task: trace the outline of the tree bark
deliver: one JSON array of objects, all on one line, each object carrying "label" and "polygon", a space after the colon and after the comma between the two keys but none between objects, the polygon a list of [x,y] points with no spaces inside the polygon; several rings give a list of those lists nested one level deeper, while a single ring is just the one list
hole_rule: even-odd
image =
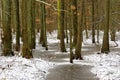
[{"label": "tree bark", "polygon": [[23,25],[22,29],[23,33],[22,31],[23,35],[22,37],[24,38],[22,38],[23,40],[22,52],[22,56],[26,58],[33,58],[31,46],[30,48],[30,40],[28,39],[32,39],[29,37],[31,37],[30,32],[30,28],[29,30],[30,26],[30,22],[29,24],[30,20],[29,22],[30,18],[28,14],[29,10],[29,8],[27,8],[32,6],[28,6],[31,1],[32,0],[22,0],[22,10],[21,8],[22,12],[21,15],[22,13],[22,27]]},{"label": "tree bark", "polygon": [[81,23],[79,27],[78,28],[78,33],[77,40],[77,44],[75,49],[75,53],[76,59],[78,59],[82,60],[83,59],[81,55],[82,41],[82,29],[84,22],[83,24],[83,19],[84,15],[83,17],[84,13],[84,0],[82,0],[82,4],[81,15],[80,23]]},{"label": "tree bark", "polygon": [[[3,34],[4,38],[3,43],[4,48],[3,49],[3,54],[1,55],[8,56],[14,55],[13,51],[12,50],[12,34],[11,21],[11,0],[2,0],[2,8],[3,6],[2,10],[3,8],[2,12],[3,10],[2,15],[2,20],[4,21],[3,24]],[[8,13],[3,12],[5,11]]]},{"label": "tree bark", "polygon": [[109,45],[109,25],[110,15],[109,17],[110,13],[110,0],[106,0],[106,12],[105,10],[106,14],[105,12],[106,17],[105,20],[106,18],[105,28],[104,26],[104,31],[103,42],[101,50],[102,53],[106,53],[110,52]]},{"label": "tree bark", "polygon": [[20,31],[21,33],[20,29],[21,31],[20,24],[20,20],[19,7],[19,0],[14,0],[16,9],[15,14],[16,12],[15,16],[16,14],[16,51],[20,51],[20,33],[21,35]]}]

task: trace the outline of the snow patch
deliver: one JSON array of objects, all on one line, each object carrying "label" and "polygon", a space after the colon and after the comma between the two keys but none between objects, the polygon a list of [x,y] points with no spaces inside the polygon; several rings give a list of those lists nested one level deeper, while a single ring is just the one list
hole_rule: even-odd
[{"label": "snow patch", "polygon": [[48,69],[52,67],[53,65],[52,63],[39,59],[36,58],[32,59],[27,59],[20,57],[0,57],[0,80],[3,80],[1,79],[6,80],[44,80],[44,79],[48,73]]},{"label": "snow patch", "polygon": [[95,75],[96,73],[98,78],[99,76],[100,80],[120,80],[120,53],[116,52],[112,52],[108,54],[97,54],[86,56],[83,57],[85,58],[83,59],[88,60],[94,63],[94,66],[91,71],[91,73],[92,71]]}]

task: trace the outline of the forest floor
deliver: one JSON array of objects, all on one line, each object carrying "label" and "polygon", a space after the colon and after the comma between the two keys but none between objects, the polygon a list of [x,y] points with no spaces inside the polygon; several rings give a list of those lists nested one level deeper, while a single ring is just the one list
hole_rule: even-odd
[{"label": "forest floor", "polygon": [[[82,56],[84,60],[74,60],[74,62],[73,64],[69,63],[69,44],[66,45],[66,48],[67,52],[63,53],[60,52],[59,41],[57,38],[57,31],[55,31],[50,34],[47,34],[48,40],[48,49],[50,50],[46,51],[40,44],[38,44],[39,35],[35,36],[37,37],[36,42],[37,43],[36,48],[37,49],[33,50],[33,54],[34,58],[32,59],[28,59],[22,58],[22,57],[17,55],[13,57],[5,57],[1,56],[0,59],[0,80],[120,80],[120,32],[117,32],[116,39],[117,40],[115,44],[115,42],[111,41],[110,42],[110,48],[111,52],[108,54],[103,54],[105,53],[99,54],[96,53],[100,53],[100,50],[102,42],[103,32],[100,32],[100,43],[92,44],[90,31],[89,33],[90,35],[88,39],[84,38],[86,37],[82,38],[84,39],[82,46]],[[15,37],[13,37],[13,42],[15,45]],[[0,48],[0,53],[2,52]],[[118,44],[116,47],[116,44],[117,43]],[[1,39],[0,41],[1,43]]]},{"label": "forest floor", "polygon": [[[95,77],[97,76],[90,71],[93,66],[92,65],[93,63],[89,61],[83,60],[74,60],[74,63],[73,64],[69,63],[69,52],[67,53],[63,53],[59,52],[58,47],[59,44],[55,43],[49,44],[49,50],[47,51],[41,51],[38,49],[39,50],[35,50],[34,56],[38,58],[41,58],[49,61],[55,64],[55,67],[49,70],[49,74],[47,76],[45,80],[100,80],[97,78]],[[94,46],[92,47],[90,46],[84,46],[82,49],[82,55],[88,55],[92,54],[96,51],[98,51],[99,47],[97,46],[98,47]]]},{"label": "forest floor", "polygon": [[[69,49],[68,45],[66,45],[67,49],[68,52],[64,53],[61,53],[60,50],[59,46],[59,42],[56,38],[55,33],[54,31],[50,36],[49,34],[48,45],[49,50],[47,51],[44,50],[44,48],[41,48],[43,49],[36,47],[39,48],[35,50],[34,55],[35,57],[45,59],[43,60],[48,60],[48,62],[52,62],[54,65],[54,67],[50,69],[49,68],[49,73],[46,77],[45,80],[120,80],[120,46],[120,32],[117,32],[116,35],[116,42],[110,41],[110,51],[112,51],[108,54],[103,54],[105,53],[99,54],[97,54],[101,52],[100,51],[102,43],[103,32],[100,32],[100,43],[92,44],[91,37],[90,37],[87,39],[83,38],[84,40],[82,46],[82,55],[84,60],[74,60],[74,63],[72,64],[69,63]],[[116,45],[117,42],[117,47]]]}]

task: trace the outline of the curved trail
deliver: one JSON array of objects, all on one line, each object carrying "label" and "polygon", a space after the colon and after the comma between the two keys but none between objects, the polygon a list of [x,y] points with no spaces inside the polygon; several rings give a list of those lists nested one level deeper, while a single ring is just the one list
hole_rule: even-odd
[{"label": "curved trail", "polygon": [[[64,64],[65,63],[69,63],[69,60],[66,60],[66,58],[69,58],[69,54],[63,53],[56,53],[58,52],[58,48],[57,46],[59,45],[55,44],[50,44],[49,46],[49,50],[47,51],[41,51],[37,50],[39,51],[36,50],[34,54],[34,56],[39,58],[39,57],[43,59],[49,60],[51,62],[55,62],[57,65],[57,63],[61,65],[58,65],[55,67],[49,70],[49,74],[47,76],[45,80],[98,80],[100,79],[96,78],[96,75],[91,73],[90,70],[92,67],[93,66],[86,65],[82,65],[74,63],[75,64]],[[84,46],[82,50],[82,55],[88,55],[92,54],[100,49],[99,48],[99,47]],[[61,64],[62,62],[63,64]]]}]

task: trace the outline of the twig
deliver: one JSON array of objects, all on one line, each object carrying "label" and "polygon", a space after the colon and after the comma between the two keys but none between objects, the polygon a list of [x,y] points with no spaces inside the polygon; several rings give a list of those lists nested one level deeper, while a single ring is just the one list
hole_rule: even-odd
[{"label": "twig", "polygon": [[36,0],[36,1],[44,4],[50,6],[56,11],[61,11],[68,12],[70,11],[59,9],[58,9],[53,5],[46,2],[40,0]]}]

